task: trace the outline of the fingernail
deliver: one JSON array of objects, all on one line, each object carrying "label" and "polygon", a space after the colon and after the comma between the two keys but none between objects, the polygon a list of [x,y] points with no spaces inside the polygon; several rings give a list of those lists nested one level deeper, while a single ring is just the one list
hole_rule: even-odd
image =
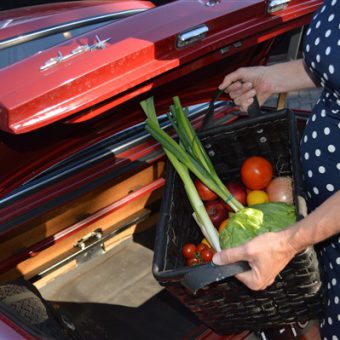
[{"label": "fingernail", "polygon": [[212,259],[213,263],[217,265],[222,265],[222,261],[220,253],[215,253]]}]

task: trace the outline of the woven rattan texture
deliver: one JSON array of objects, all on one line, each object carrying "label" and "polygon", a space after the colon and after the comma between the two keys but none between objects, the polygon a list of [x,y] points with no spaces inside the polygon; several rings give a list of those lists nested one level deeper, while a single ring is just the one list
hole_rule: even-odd
[{"label": "woven rattan texture", "polygon": [[[160,233],[165,236],[157,239],[166,242],[163,263],[156,265],[164,270],[173,271],[173,279],[162,283],[185,305],[193,312],[210,328],[220,334],[229,334],[246,330],[262,330],[270,327],[283,325],[297,321],[303,322],[310,319],[316,318],[321,314],[324,298],[324,288],[321,284],[320,270],[315,251],[312,247],[295,257],[270,287],[263,291],[251,291],[235,278],[229,278],[221,282],[212,284],[200,290],[195,296],[180,284],[180,275],[176,275],[176,270],[185,267],[185,262],[180,251],[183,245],[188,242],[198,243],[202,239],[202,235],[191,216],[192,209],[188,201],[180,179],[173,173],[173,181],[167,181],[167,186],[171,185],[171,196],[165,198],[167,202],[167,217],[165,225],[158,226]],[[211,132],[201,135],[201,139],[211,158],[219,174],[224,181],[239,180],[239,169],[246,158],[253,155],[260,155],[266,157],[274,166],[275,175],[292,175],[294,171],[290,151],[298,145],[290,145],[287,118],[282,115],[264,122],[238,127],[226,127],[217,133]],[[175,172],[171,166],[168,171]]]}]

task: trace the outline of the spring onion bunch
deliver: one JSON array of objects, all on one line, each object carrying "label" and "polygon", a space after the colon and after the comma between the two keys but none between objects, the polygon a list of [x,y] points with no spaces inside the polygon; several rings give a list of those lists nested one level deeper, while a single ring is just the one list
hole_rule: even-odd
[{"label": "spring onion bunch", "polygon": [[190,172],[194,174],[197,178],[220,197],[224,201],[228,203],[235,212],[243,209],[243,205],[236,200],[227,189],[218,176],[210,159],[202,145],[183,108],[178,97],[173,97],[173,105],[170,106],[170,110],[168,117],[178,136],[179,142],[177,142],[165,132],[160,126],[156,114],[153,97],[141,102],[141,106],[147,116],[146,123],[146,129],[162,146],[165,153],[184,183],[184,187],[192,207],[194,211],[193,216],[200,228],[203,234],[216,251],[220,251],[219,236],[208,215],[191,177]]}]

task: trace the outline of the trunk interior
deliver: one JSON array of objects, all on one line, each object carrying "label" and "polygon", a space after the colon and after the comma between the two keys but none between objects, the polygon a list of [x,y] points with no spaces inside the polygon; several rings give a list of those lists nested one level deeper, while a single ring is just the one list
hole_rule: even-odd
[{"label": "trunk interior", "polygon": [[188,335],[200,324],[196,317],[167,292],[152,276],[151,270],[153,252],[154,228],[152,227],[125,240],[104,255],[93,259],[79,266],[77,270],[74,270],[60,276],[50,283],[40,289],[43,296],[57,306],[64,309],[76,325],[81,335],[88,339],[176,339],[181,339]]}]

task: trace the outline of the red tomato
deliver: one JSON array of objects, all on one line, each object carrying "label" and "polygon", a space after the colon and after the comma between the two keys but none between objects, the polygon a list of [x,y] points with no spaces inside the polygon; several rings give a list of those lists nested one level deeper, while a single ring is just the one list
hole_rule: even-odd
[{"label": "red tomato", "polygon": [[186,243],[182,248],[182,252],[183,256],[187,259],[194,258],[197,250],[195,245],[191,243]]},{"label": "red tomato", "polygon": [[241,177],[242,181],[247,188],[254,190],[258,190],[265,189],[270,182],[273,176],[273,168],[270,162],[266,159],[262,157],[258,156],[254,156],[246,159],[241,168]]},{"label": "red tomato", "polygon": [[210,201],[205,203],[205,207],[208,214],[214,226],[217,228],[221,223],[224,220],[228,217],[228,214],[225,208],[225,204],[222,201],[219,200],[215,201]]},{"label": "red tomato", "polygon": [[203,243],[199,243],[196,247],[197,252],[201,252],[204,248],[205,249],[209,248],[207,244]]},{"label": "red tomato", "polygon": [[191,266],[199,264],[199,259],[195,257],[191,258],[188,258],[186,262],[188,266]]},{"label": "red tomato", "polygon": [[195,186],[201,199],[204,201],[211,201],[216,199],[217,197],[217,195],[206,186],[198,179],[196,178],[194,181]]},{"label": "red tomato", "polygon": [[200,252],[202,260],[205,262],[209,262],[211,261],[214,254],[214,251],[211,249],[207,249],[209,248],[205,249],[204,249]]},{"label": "red tomato", "polygon": [[[246,188],[241,183],[233,182],[228,182],[226,185],[226,187],[230,192],[242,205],[246,205],[246,201],[247,195]],[[225,204],[227,211],[233,211],[231,207],[227,204]]]}]

